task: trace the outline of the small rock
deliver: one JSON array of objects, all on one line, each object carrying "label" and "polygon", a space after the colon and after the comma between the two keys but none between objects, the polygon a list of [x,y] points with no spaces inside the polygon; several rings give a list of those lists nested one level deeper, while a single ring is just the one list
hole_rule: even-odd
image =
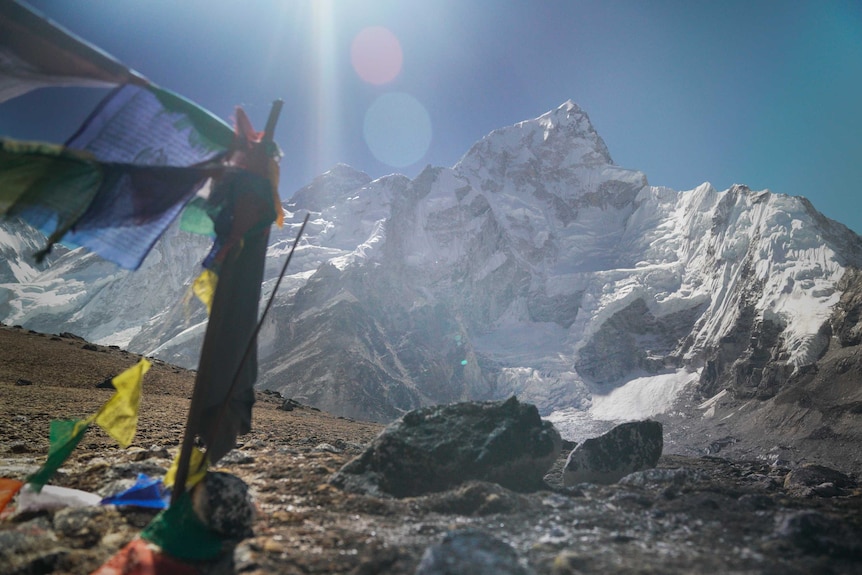
[{"label": "small rock", "polygon": [[166,475],[167,469],[163,466],[148,460],[126,463],[122,463],[110,465],[108,469],[104,472],[105,476],[105,480],[111,480],[123,478],[130,478],[135,479],[141,474],[153,477],[160,477]]},{"label": "small rock", "polygon": [[172,459],[170,452],[165,448],[159,445],[155,444],[149,447],[150,456],[153,458],[166,459]]},{"label": "small rock", "polygon": [[762,494],[746,494],[741,496],[738,500],[741,506],[745,509],[753,511],[759,511],[774,508],[776,505],[775,501],[769,496]]},{"label": "small rock", "polygon": [[107,470],[113,469],[112,463],[103,457],[94,457],[86,463],[86,473],[89,474],[101,473]]},{"label": "small rock", "polygon": [[88,343],[85,344],[81,346],[83,350],[94,351],[98,351],[99,349],[96,345]]},{"label": "small rock", "polygon": [[448,532],[441,543],[430,546],[426,549],[414,575],[530,575],[532,571],[521,565],[516,552],[511,546],[481,531],[473,530]]},{"label": "small rock", "polygon": [[209,472],[201,482],[192,491],[194,509],[200,520],[211,529],[228,539],[239,540],[253,536],[252,528],[255,518],[255,509],[249,491],[248,485],[236,476],[221,472]]},{"label": "small rock", "polygon": [[470,480],[491,481],[513,490],[530,490],[543,486],[542,478],[559,453],[561,438],[551,423],[541,420],[536,406],[519,403],[515,397],[499,402],[469,402],[418,409],[409,413],[387,427],[362,454],[344,466],[331,480],[332,484],[350,491],[382,496],[408,497],[445,490]]},{"label": "small rock", "polygon": [[116,551],[128,544],[130,539],[129,535],[125,533],[112,532],[104,535],[100,541],[100,545],[105,548],[111,550]]},{"label": "small rock", "polygon": [[692,470],[683,468],[666,469],[668,468],[657,469],[656,468],[631,473],[620,479],[618,483],[622,485],[638,487],[645,487],[653,485],[669,486],[667,485],[680,486],[690,482],[696,481],[701,477],[698,473]]},{"label": "small rock", "polygon": [[775,534],[779,537],[788,541],[805,552],[811,554],[850,557],[859,557],[862,552],[862,542],[857,531],[838,518],[828,516],[817,511],[805,510],[787,515],[778,519],[778,523]]},{"label": "small rock", "polygon": [[0,531],[0,565],[3,573],[30,574],[55,572],[62,559],[69,554],[69,550],[57,547],[56,539],[52,534],[45,532],[38,533],[10,530],[8,531]]},{"label": "small rock", "polygon": [[96,506],[94,507],[69,507],[58,510],[54,516],[53,527],[56,532],[63,536],[78,539],[84,547],[90,547],[96,544],[101,539],[100,528],[97,518],[109,511],[104,507]]},{"label": "small rock", "polygon": [[21,454],[30,452],[32,450],[30,445],[24,442],[17,441],[9,445],[9,452],[16,454]]},{"label": "small rock", "polygon": [[236,465],[251,464],[255,462],[254,456],[240,450],[234,449],[224,456],[220,461],[220,465]]},{"label": "small rock", "polygon": [[273,553],[278,554],[286,552],[287,548],[282,541],[277,541],[271,538],[266,538],[261,545],[262,550],[267,553]]},{"label": "small rock", "polygon": [[22,378],[20,378],[16,381],[15,385],[18,386],[29,386],[33,384],[34,383],[30,380]]},{"label": "small rock", "polygon": [[313,449],[313,451],[318,452],[334,453],[335,454],[341,453],[341,450],[331,444],[323,442],[317,445]]},{"label": "small rock", "polygon": [[243,542],[235,547],[233,555],[233,569],[229,573],[249,573],[251,572],[260,573],[259,565],[256,559],[256,554],[249,542]]},{"label": "small rock", "polygon": [[114,389],[115,387],[113,383],[113,378],[106,378],[106,379],[96,385],[95,387],[99,389]]},{"label": "small rock", "polygon": [[126,450],[127,456],[133,461],[139,462],[148,459],[150,456],[148,450],[138,447],[131,447]]},{"label": "small rock", "polygon": [[133,486],[137,480],[126,478],[107,482],[107,483],[96,489],[95,493],[101,497],[104,498],[112,496],[127,490]]},{"label": "small rock", "polygon": [[592,561],[592,557],[576,552],[567,550],[562,552],[555,557],[552,567],[552,575],[579,575],[582,573],[590,572],[590,568]]},{"label": "small rock", "polygon": [[613,483],[634,472],[655,467],[662,453],[663,443],[662,424],[655,421],[645,421],[624,423],[615,427],[606,433],[596,438],[587,439],[571,452],[564,467],[563,478],[565,486],[572,486],[581,483],[593,483],[608,484]]},{"label": "small rock", "polygon": [[785,477],[784,486],[791,494],[799,496],[809,496],[832,497],[844,494],[846,489],[856,488],[856,483],[852,478],[841,472],[821,465],[809,464],[790,471]]},{"label": "small rock", "polygon": [[295,409],[301,408],[302,404],[290,398],[286,398],[278,409],[285,411],[292,411]]},{"label": "small rock", "polygon": [[87,341],[82,337],[77,335],[70,332],[60,332],[59,337],[66,339],[72,339],[82,341]]},{"label": "small rock", "polygon": [[499,513],[513,513],[520,509],[526,508],[527,504],[522,500],[522,496],[493,483],[470,481],[454,489],[428,496],[426,502],[429,510],[439,513],[448,514],[456,514],[464,516],[481,516]]}]

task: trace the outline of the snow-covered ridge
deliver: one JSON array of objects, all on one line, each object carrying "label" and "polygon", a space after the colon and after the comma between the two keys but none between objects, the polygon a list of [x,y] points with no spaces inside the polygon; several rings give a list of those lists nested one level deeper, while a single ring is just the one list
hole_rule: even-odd
[{"label": "snow-covered ridge", "polygon": [[[642,417],[668,408],[681,392],[708,379],[720,386],[731,386],[742,362],[758,356],[792,371],[818,360],[829,341],[825,325],[841,295],[838,284],[847,269],[862,265],[862,242],[856,234],[817,213],[807,200],[738,186],[720,192],[707,183],[684,192],[649,185],[644,173],[616,166],[585,112],[570,101],[537,118],[496,130],[477,143],[451,168],[429,168],[413,180],[397,175],[377,179],[340,164],[295,194],[287,204],[287,225],[272,234],[263,293],[266,298],[304,215],[312,215],[277,299],[276,312],[260,335],[262,384],[333,412],[359,417],[388,417],[420,404],[470,397],[481,399],[516,394],[547,412],[591,414],[604,418]],[[0,320],[47,331],[73,331],[89,339],[122,345],[194,367],[206,317],[184,298],[207,245],[174,230],[161,242],[139,273],[124,274],[94,256],[75,252],[61,256],[48,270],[29,268],[24,258],[11,258],[0,289]],[[23,239],[0,227],[0,249],[17,254]]]}]

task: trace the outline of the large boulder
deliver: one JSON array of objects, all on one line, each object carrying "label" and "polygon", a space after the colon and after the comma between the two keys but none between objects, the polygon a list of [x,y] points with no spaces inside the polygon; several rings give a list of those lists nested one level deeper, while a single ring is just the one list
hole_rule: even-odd
[{"label": "large boulder", "polygon": [[543,477],[562,449],[560,436],[551,423],[542,420],[535,405],[521,403],[513,397],[505,401],[493,402],[469,402],[423,408],[412,411],[387,427],[362,454],[344,466],[330,481],[345,490],[383,496],[407,497],[445,490],[470,480],[491,481],[513,490],[526,491],[542,487]]},{"label": "large boulder", "polygon": [[570,453],[563,471],[563,481],[566,486],[588,483],[608,484],[613,483],[634,472],[655,467],[662,453],[663,445],[663,433],[661,423],[650,420],[620,424],[601,436],[585,440]]}]

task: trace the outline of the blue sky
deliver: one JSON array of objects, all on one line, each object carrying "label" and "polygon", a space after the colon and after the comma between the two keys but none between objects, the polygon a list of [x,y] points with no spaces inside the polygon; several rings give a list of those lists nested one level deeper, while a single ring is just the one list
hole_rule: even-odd
[{"label": "blue sky", "polygon": [[[235,105],[242,105],[260,128],[274,98],[286,100],[276,139],[284,150],[281,193],[285,198],[339,161],[377,177],[396,172],[413,177],[426,165],[450,166],[489,131],[540,115],[570,99],[586,110],[618,165],[643,171],[651,184],[687,191],[707,180],[720,190],[736,183],[809,198],[819,210],[862,234],[862,2],[847,0],[514,1],[476,0],[252,0],[242,3],[219,0],[32,0],[31,5],[162,86],[174,90],[229,120]],[[100,96],[88,90],[66,89],[59,94],[43,90],[0,106],[0,135],[63,141]],[[402,114],[400,122],[379,123],[387,110]],[[385,47],[385,57],[373,57],[374,34]]]}]

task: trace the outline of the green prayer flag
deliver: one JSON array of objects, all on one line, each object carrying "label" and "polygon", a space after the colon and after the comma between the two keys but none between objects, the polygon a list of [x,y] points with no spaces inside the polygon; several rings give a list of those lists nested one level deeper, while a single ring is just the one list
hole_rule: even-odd
[{"label": "green prayer flag", "polygon": [[52,420],[50,424],[49,438],[50,444],[48,458],[41,468],[26,480],[39,493],[43,487],[66,460],[82,439],[90,424],[90,419],[86,420]]},{"label": "green prayer flag", "polygon": [[167,509],[159,513],[141,533],[141,538],[160,547],[169,555],[182,560],[202,561],[216,558],[222,551],[222,538],[215,532],[207,527],[197,516],[194,511],[190,494],[186,492],[179,499]]},{"label": "green prayer flag", "polygon": [[212,217],[207,208],[206,201],[201,198],[195,198],[186,206],[181,215],[180,227],[183,231],[203,235],[216,236],[215,229]]}]

